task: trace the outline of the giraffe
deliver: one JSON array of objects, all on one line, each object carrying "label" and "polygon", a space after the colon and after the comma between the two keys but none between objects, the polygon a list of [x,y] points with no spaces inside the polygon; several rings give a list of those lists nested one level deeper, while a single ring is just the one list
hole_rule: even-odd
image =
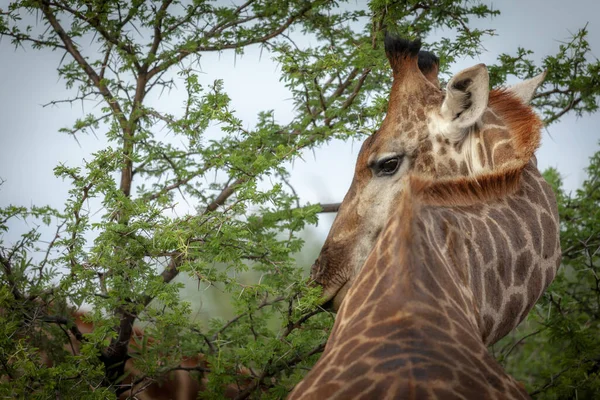
[{"label": "giraffe", "polygon": [[[465,226],[448,225],[443,229],[449,241],[444,250],[448,257],[462,257],[461,251],[467,255],[462,272],[476,301],[477,309],[477,327],[485,345],[490,345],[506,335],[523,319],[552,280],[560,263],[559,225],[556,200],[550,188],[538,171],[534,151],[539,146],[542,123],[528,104],[546,74],[540,75],[509,88],[490,91],[487,68],[482,64],[460,71],[449,82],[444,93],[437,84],[437,57],[420,51],[420,41],[412,42],[387,36],[384,47],[394,74],[387,113],[379,130],[365,140],[359,153],[353,180],[320,253],[311,270],[312,280],[323,287],[323,301],[338,309],[390,217],[397,207],[398,196],[406,187],[405,176],[412,175],[436,182],[436,196],[446,203],[452,200],[452,186],[469,182],[477,189],[489,178],[504,178],[494,182],[499,185],[513,185],[501,200],[491,205],[480,202],[478,212]],[[450,239],[454,234],[461,238],[461,248],[452,248]],[[461,206],[459,195],[453,205]]]},{"label": "giraffe", "polygon": [[[478,331],[476,300],[461,266],[467,262],[465,253],[456,253],[453,258],[447,253],[448,241],[462,245],[459,230],[449,239],[446,230],[469,224],[473,213],[480,217],[478,205],[482,200],[496,202],[508,192],[512,191],[519,176],[515,174],[508,181],[498,176],[481,183],[480,188],[466,180],[449,188],[443,188],[441,196],[435,184],[415,177],[405,177],[405,188],[399,195],[399,206],[395,209],[342,304],[323,354],[317,363],[293,391],[287,400],[357,399],[529,399],[524,387],[507,374],[489,353]],[[454,198],[447,202],[445,190],[451,189]],[[461,205],[455,206],[456,197],[460,197]]]},{"label": "giraffe", "polygon": [[314,278],[324,285],[326,299],[344,298],[322,358],[290,395],[290,399],[395,398],[505,398],[518,399],[529,398],[523,387],[505,373],[487,351],[487,346],[502,337],[524,317],[553,278],[560,261],[557,208],[553,194],[538,172],[533,154],[539,144],[541,123],[527,104],[544,75],[509,89],[489,92],[487,69],[481,64],[458,73],[449,83],[444,97],[426,65],[417,61],[420,44],[387,37],[385,46],[394,74],[388,112],[380,130],[363,144],[357,163],[355,177],[312,273]]}]

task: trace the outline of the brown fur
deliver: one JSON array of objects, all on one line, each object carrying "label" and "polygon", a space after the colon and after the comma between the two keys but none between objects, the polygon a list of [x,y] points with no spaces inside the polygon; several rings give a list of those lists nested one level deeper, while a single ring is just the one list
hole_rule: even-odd
[{"label": "brown fur", "polygon": [[[400,204],[397,215],[401,215],[402,217],[399,222],[400,226],[398,233],[400,237],[399,242],[406,245],[402,248],[408,248],[412,242],[412,226],[415,213],[420,208],[419,198],[414,195],[415,187],[411,184],[407,185],[405,190],[401,193]],[[404,255],[400,255],[400,261],[405,261]],[[405,263],[401,262],[402,266]]]},{"label": "brown fur", "polygon": [[421,45],[420,40],[410,41],[386,35],[385,42],[385,48],[386,54],[395,75],[404,76],[409,71],[419,71],[418,64],[418,55]]},{"label": "brown fur", "polygon": [[490,92],[488,107],[490,107],[495,113],[499,115],[507,126],[514,142],[515,158],[522,162],[523,166],[529,161],[540,144],[541,138],[541,130],[543,123],[535,113],[531,107],[523,103],[511,93],[505,89],[498,89]]},{"label": "brown fur", "polygon": [[[291,399],[398,398],[528,398],[523,386],[513,380],[488,353],[486,347],[502,338],[523,319],[552,280],[560,263],[558,215],[553,193],[536,168],[533,153],[539,145],[541,122],[529,107],[505,89],[490,92],[488,106],[474,140],[478,140],[482,171],[471,177],[457,176],[459,170],[469,174],[468,154],[460,165],[448,161],[445,167],[455,178],[425,177],[435,160],[432,145],[422,145],[408,175],[393,193],[384,205],[373,188],[357,199],[371,178],[366,163],[385,148],[385,141],[391,140],[390,149],[420,145],[413,140],[418,130],[428,133],[424,125],[426,108],[433,110],[441,103],[439,91],[430,90],[431,80],[414,71],[415,42],[387,42],[385,49],[395,74],[388,113],[378,133],[371,137],[359,156],[354,180],[313,270],[315,281],[323,276],[337,278],[318,282],[340,307],[331,335],[321,359],[291,394]],[[387,208],[369,216],[369,206]],[[449,141],[439,136],[438,143],[451,149]],[[412,117],[421,125],[409,124],[404,123]]]},{"label": "brown fur", "polygon": [[399,197],[399,203],[343,304],[321,359],[291,393],[288,400],[308,400],[357,398],[366,399],[390,398],[409,399],[440,398],[488,399],[497,398],[522,400],[529,398],[523,386],[509,376],[487,351],[485,345],[477,333],[477,308],[473,303],[473,298],[461,291],[467,280],[462,269],[439,257],[438,246],[431,242],[433,230],[425,228],[420,198],[412,192],[416,186],[408,185]]},{"label": "brown fur", "polygon": [[443,180],[434,180],[412,175],[410,178],[410,186],[415,194],[423,199],[426,204],[434,205],[455,206],[465,206],[480,202],[487,202],[499,199],[518,190],[520,186],[520,182],[523,166],[518,166],[509,170],[505,170],[501,172],[495,171],[491,173],[474,177],[465,177]]},{"label": "brown fur", "polygon": [[514,155],[515,160],[487,173],[475,176],[441,179],[434,180],[420,176],[412,176],[409,183],[415,194],[420,196],[427,204],[454,206],[468,205],[479,202],[486,202],[495,200],[511,194],[519,189],[522,171],[533,155],[540,143],[542,122],[529,106],[524,104],[512,94],[504,89],[491,91],[489,98],[489,106],[503,121],[507,125],[513,141]]},{"label": "brown fur", "polygon": [[424,75],[426,79],[439,88],[440,85],[439,82],[438,76],[439,68],[438,64],[434,64],[432,68],[431,69],[427,71],[423,71],[423,75]]}]

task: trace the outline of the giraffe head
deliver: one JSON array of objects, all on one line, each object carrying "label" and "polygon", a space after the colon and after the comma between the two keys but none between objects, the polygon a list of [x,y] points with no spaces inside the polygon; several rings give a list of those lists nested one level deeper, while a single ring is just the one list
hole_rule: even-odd
[{"label": "giraffe head", "polygon": [[543,82],[544,74],[504,90],[490,92],[488,71],[485,65],[479,64],[459,72],[449,82],[445,91],[440,90],[437,77],[438,61],[436,57],[420,50],[420,41],[412,42],[387,36],[385,40],[385,50],[394,74],[387,114],[378,131],[365,140],[359,153],[353,180],[321,251],[311,270],[311,278],[323,287],[323,301],[333,300],[331,305],[337,310],[350,285],[362,266],[396,205],[396,201],[406,181],[401,179],[409,173],[437,180],[479,175],[528,161],[539,143],[539,137],[529,138],[517,129],[510,129],[515,119],[505,122],[499,109],[509,109],[511,102],[529,103],[536,89]]}]

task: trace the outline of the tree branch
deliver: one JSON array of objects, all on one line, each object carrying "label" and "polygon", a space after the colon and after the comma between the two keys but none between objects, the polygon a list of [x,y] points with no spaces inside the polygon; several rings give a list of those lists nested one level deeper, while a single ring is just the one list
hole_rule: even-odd
[{"label": "tree branch", "polygon": [[563,110],[544,121],[547,125],[559,119],[565,114],[574,108],[578,104],[582,101],[581,97],[577,98],[573,98],[570,102]]},{"label": "tree branch", "polygon": [[[245,316],[249,315],[249,311],[238,315],[230,320],[224,325],[222,326],[220,330],[215,333],[212,338],[212,341],[217,340],[219,335],[223,333],[226,330],[233,324]],[[278,302],[285,300],[285,298],[281,296],[269,301],[263,301],[257,308],[257,311],[267,306],[272,305]]]},{"label": "tree branch", "polygon": [[219,194],[214,201],[209,204],[203,214],[214,211],[220,206],[224,204],[227,199],[234,193],[238,186],[242,184],[248,180],[248,178],[238,178],[231,184],[225,187]]},{"label": "tree branch", "polygon": [[334,213],[338,212],[341,203],[324,203],[318,205],[322,208],[321,213]]},{"label": "tree branch", "polygon": [[41,8],[46,18],[61,40],[63,42],[65,50],[69,53],[80,66],[93,83],[98,89],[113,112],[114,117],[120,122],[121,126],[126,126],[127,122],[123,114],[121,107],[117,101],[96,72],[85,59],[74,44],[69,36],[57,20],[50,8],[50,3],[47,1],[41,1]]},{"label": "tree branch", "polygon": [[69,320],[64,317],[47,315],[40,318],[41,322],[51,323],[61,325],[70,325],[69,330],[73,335],[78,342],[85,342],[86,339],[75,323],[71,324]]},{"label": "tree branch", "polygon": [[59,48],[64,50],[68,49],[64,46],[54,42],[37,39],[35,39],[27,35],[19,33],[3,32],[2,33],[3,36],[11,37],[15,39],[17,43],[15,44],[20,44],[20,42],[30,42],[41,47],[44,46],[52,48]]},{"label": "tree branch", "polygon": [[[341,108],[343,110],[347,109],[353,102],[356,97],[360,91],[366,79],[371,71],[371,68],[366,68],[363,72],[358,80],[357,84],[355,88],[342,105]],[[326,118],[324,124],[329,125],[334,118],[329,117]],[[345,88],[349,85],[345,85]],[[344,86],[344,85],[340,86],[340,87]]]},{"label": "tree branch", "polygon": [[171,4],[173,0],[163,0],[162,4],[156,14],[156,18],[154,26],[154,36],[152,44],[148,53],[148,56],[142,67],[143,71],[147,71],[149,65],[156,54],[160,44],[163,38],[162,31],[162,24],[168,8]]},{"label": "tree branch", "polygon": [[211,46],[203,46],[199,44],[189,49],[180,48],[177,55],[171,57],[165,61],[151,69],[148,73],[148,78],[150,78],[161,71],[168,68],[173,65],[178,63],[191,54],[195,54],[199,52],[208,51],[219,51],[229,49],[234,49],[244,47],[252,44],[263,43],[279,35],[295,22],[299,18],[312,8],[312,4],[309,2],[307,6],[304,7],[295,15],[290,16],[283,24],[273,31],[258,38],[249,39],[245,41]]},{"label": "tree branch", "polygon": [[48,5],[52,5],[70,14],[80,20],[87,23],[92,27],[109,43],[124,51],[127,55],[131,57],[135,65],[139,68],[139,63],[133,46],[120,40],[120,32],[117,32],[116,35],[112,34],[104,28],[101,24],[97,14],[92,18],[87,17],[77,10],[69,6],[67,2],[56,3],[54,2],[47,2]]},{"label": "tree branch", "polygon": [[11,291],[15,300],[22,300],[23,296],[17,287],[16,283],[13,278],[12,267],[9,259],[0,254],[0,264],[3,267],[7,281],[11,288]]}]

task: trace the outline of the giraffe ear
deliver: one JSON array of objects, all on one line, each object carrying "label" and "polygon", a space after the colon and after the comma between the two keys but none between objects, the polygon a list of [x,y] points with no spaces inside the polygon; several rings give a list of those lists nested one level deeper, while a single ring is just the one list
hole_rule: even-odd
[{"label": "giraffe ear", "polygon": [[489,95],[489,77],[487,69],[484,64],[480,64],[473,67],[463,70],[455,75],[449,82],[446,89],[446,95],[443,103],[441,107],[441,114],[444,120],[450,125],[451,131],[455,132],[459,141],[464,135],[464,129],[472,126],[481,118],[487,107]]},{"label": "giraffe ear", "polygon": [[511,93],[518,98],[525,104],[529,104],[533,97],[537,89],[543,82],[546,76],[547,72],[546,70],[540,74],[534,77],[514,85],[508,88],[507,91]]}]

